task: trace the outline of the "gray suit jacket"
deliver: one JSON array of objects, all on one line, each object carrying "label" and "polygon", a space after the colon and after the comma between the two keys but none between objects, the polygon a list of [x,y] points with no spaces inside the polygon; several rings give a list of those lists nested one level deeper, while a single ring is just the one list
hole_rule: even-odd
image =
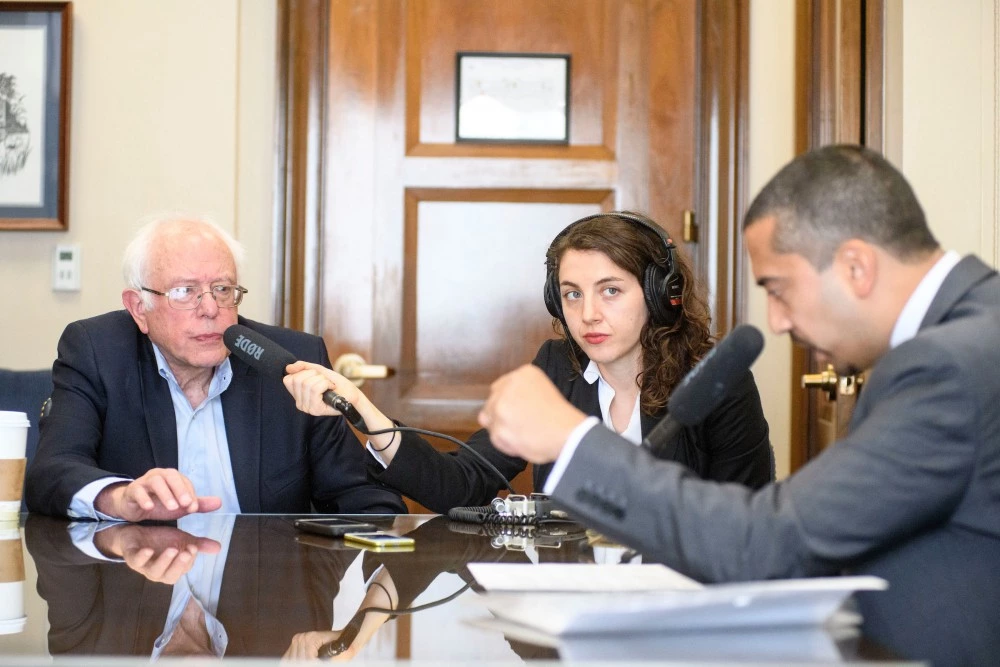
[{"label": "gray suit jacket", "polygon": [[1000,276],[976,258],[967,257],[950,273],[933,302],[916,337],[885,354],[872,370],[857,404],[847,436],[788,479],[755,492],[740,485],[703,482],[680,465],[655,459],[602,427],[594,427],[583,440],[554,492],[554,499],[581,521],[661,562],[704,582],[837,574],[846,571],[892,574],[919,565],[929,577],[927,552],[911,546],[933,534],[976,534],[997,545],[1000,537],[1000,375]]}]

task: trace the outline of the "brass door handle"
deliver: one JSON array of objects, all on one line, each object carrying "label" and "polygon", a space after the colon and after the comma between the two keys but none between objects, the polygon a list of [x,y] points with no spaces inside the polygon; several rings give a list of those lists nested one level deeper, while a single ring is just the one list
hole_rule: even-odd
[{"label": "brass door handle", "polygon": [[817,388],[826,392],[829,400],[836,400],[839,379],[832,365],[828,365],[824,371],[816,374],[806,374],[802,376],[802,388]]},{"label": "brass door handle", "polygon": [[801,379],[803,388],[817,388],[826,392],[829,400],[833,401],[837,400],[838,394],[853,395],[859,390],[863,381],[863,377],[851,375],[843,377],[837,375],[832,364],[828,364],[825,370],[820,373],[803,375]]},{"label": "brass door handle", "polygon": [[362,386],[366,379],[381,379],[386,378],[394,374],[394,370],[384,365],[376,365],[368,364],[363,357],[355,353],[346,353],[339,356],[333,363],[333,370],[342,375],[358,387]]}]

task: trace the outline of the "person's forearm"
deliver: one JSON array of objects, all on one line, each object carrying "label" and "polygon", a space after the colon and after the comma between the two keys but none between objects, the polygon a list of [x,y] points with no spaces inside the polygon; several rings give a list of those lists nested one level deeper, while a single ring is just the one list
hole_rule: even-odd
[{"label": "person's forearm", "polygon": [[[360,397],[355,406],[370,431],[377,431],[392,428],[396,425],[378,409],[364,394],[360,393]],[[368,436],[373,449],[377,450],[386,466],[390,465],[398,449],[402,439],[400,433],[394,431],[387,433]]]}]

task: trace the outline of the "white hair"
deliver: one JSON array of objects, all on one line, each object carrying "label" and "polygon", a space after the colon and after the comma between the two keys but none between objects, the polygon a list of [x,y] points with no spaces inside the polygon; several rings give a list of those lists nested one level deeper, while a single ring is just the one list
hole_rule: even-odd
[{"label": "white hair", "polygon": [[149,259],[155,241],[174,226],[187,224],[197,226],[214,235],[225,243],[234,261],[237,279],[240,274],[245,251],[243,245],[213,220],[206,216],[177,213],[152,215],[143,219],[140,228],[125,250],[122,265],[123,275],[126,286],[139,292],[146,309],[151,309],[154,303],[150,294],[141,289],[146,284]]}]

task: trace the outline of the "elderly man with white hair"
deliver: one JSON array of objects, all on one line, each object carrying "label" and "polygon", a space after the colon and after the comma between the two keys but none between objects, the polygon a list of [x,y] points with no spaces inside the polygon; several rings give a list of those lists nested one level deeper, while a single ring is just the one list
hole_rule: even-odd
[{"label": "elderly man with white hair", "polygon": [[42,425],[38,450],[27,470],[25,496],[30,511],[59,516],[130,521],[175,519],[194,512],[261,513],[401,513],[407,510],[398,494],[367,480],[364,450],[342,417],[314,417],[298,411],[285,387],[231,356],[223,341],[224,330],[239,322],[289,350],[296,358],[330,366],[322,338],[258,323],[237,316],[246,289],[239,285],[240,244],[212,221],[173,216],[146,223],[126,250],[123,264],[126,286],[121,295],[126,309],[71,323],[62,334],[54,367],[51,411]]}]

